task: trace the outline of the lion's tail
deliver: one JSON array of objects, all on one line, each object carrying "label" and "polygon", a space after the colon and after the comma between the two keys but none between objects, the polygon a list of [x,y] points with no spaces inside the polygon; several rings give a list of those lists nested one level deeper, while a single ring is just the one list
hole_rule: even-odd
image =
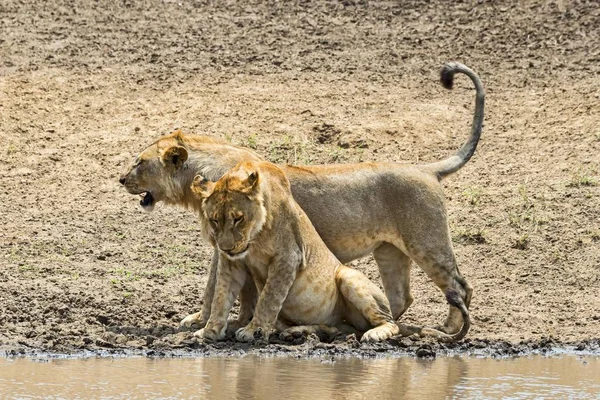
[{"label": "lion's tail", "polygon": [[484,112],[485,94],[481,80],[474,71],[462,64],[457,62],[451,62],[444,65],[441,71],[441,82],[444,87],[452,90],[455,73],[462,73],[468,76],[475,85],[476,93],[475,110],[471,130],[471,134],[467,142],[459,149],[457,153],[446,159],[441,161],[429,164],[428,165],[440,180],[445,177],[457,171],[468,162],[473,155],[477,147],[481,135],[484,116]]}]

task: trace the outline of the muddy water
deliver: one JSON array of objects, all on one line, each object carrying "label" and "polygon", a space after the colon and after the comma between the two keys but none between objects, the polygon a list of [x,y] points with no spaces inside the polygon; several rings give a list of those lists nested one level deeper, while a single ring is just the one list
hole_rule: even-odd
[{"label": "muddy water", "polygon": [[426,360],[409,358],[383,359],[338,359],[333,362],[315,359],[267,358],[249,356],[240,358],[151,359],[147,358],[104,358],[36,360],[26,359],[0,359],[0,398],[92,398],[115,399],[147,398],[264,399],[382,399],[491,398],[600,398],[600,357],[561,356],[553,357],[536,356],[502,360],[455,357]]}]

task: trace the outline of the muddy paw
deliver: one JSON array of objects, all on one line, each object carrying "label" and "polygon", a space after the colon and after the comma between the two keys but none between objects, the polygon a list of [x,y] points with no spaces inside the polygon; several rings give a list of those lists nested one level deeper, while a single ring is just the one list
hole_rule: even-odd
[{"label": "muddy paw", "polygon": [[256,340],[268,340],[268,329],[263,329],[259,327],[257,328],[250,324],[245,327],[241,328],[236,331],[236,340],[243,342],[250,342]]},{"label": "muddy paw", "polygon": [[280,340],[286,341],[287,342],[291,342],[304,336],[308,334],[308,332],[300,327],[292,327],[286,329],[282,331],[279,335]]},{"label": "muddy paw", "polygon": [[203,328],[194,332],[193,336],[194,336],[200,339],[204,339],[204,333],[205,329]]},{"label": "muddy paw", "polygon": [[248,322],[242,321],[235,319],[231,319],[233,320],[228,320],[227,329],[227,336],[232,336],[239,330],[244,327],[248,324]]},{"label": "muddy paw", "polygon": [[204,340],[211,341],[219,341],[224,339],[225,337],[225,333],[226,329],[224,328],[220,330],[219,330],[212,328],[204,328],[195,332],[194,335],[195,336]]},{"label": "muddy paw", "polygon": [[207,321],[203,321],[201,318],[201,312],[191,314],[182,319],[180,323],[180,327],[190,328],[194,325],[199,326],[197,327],[202,328],[206,326]]},{"label": "muddy paw", "polygon": [[254,340],[254,328],[251,326],[247,326],[237,330],[235,334],[236,338],[237,341],[244,342],[249,342]]}]

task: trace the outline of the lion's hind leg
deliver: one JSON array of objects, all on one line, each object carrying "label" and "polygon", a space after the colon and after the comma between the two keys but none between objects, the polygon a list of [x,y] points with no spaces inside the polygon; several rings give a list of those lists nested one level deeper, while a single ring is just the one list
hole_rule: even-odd
[{"label": "lion's hind leg", "polygon": [[366,331],[362,336],[361,341],[366,342],[374,342],[381,341],[398,334],[399,329],[393,318],[388,301],[383,292],[364,275],[360,272],[342,265],[338,269],[336,273],[336,283],[346,303],[346,315],[343,317],[356,328],[361,331]]},{"label": "lion's hind leg", "polygon": [[[450,288],[460,299],[461,304],[468,308],[472,297],[473,289],[472,287],[459,272],[453,253],[450,246],[446,254],[435,253],[431,256],[426,254],[415,257],[418,263],[425,272],[434,282],[445,295]],[[452,302],[450,302],[449,312],[444,325],[433,328],[450,335],[453,335],[461,331],[466,322],[464,319],[464,312]]]},{"label": "lion's hind leg", "polygon": [[[460,273],[458,268],[445,218],[438,217],[426,222],[430,230],[420,230],[415,234],[410,243],[404,243],[408,254],[422,269],[444,294],[450,289],[456,291],[465,307],[469,307],[473,292],[473,288]],[[463,314],[460,308],[451,303],[448,315],[444,324],[435,328],[447,334],[453,335],[460,331],[464,325]]]},{"label": "lion's hind leg", "polygon": [[410,292],[410,274],[412,261],[409,256],[402,252],[400,249],[389,243],[384,243],[374,250],[373,255],[378,266],[385,293],[389,301],[394,320],[398,320],[413,302],[413,298]]},{"label": "lion's hind leg", "polygon": [[446,298],[449,304],[459,310],[461,314],[463,323],[461,328],[458,332],[451,334],[446,333],[436,328],[421,327],[403,324],[399,324],[400,332],[401,336],[409,336],[415,333],[422,337],[432,337],[437,339],[442,342],[454,342],[463,339],[469,331],[471,325],[469,312],[460,294],[456,289],[448,288],[445,292]]}]

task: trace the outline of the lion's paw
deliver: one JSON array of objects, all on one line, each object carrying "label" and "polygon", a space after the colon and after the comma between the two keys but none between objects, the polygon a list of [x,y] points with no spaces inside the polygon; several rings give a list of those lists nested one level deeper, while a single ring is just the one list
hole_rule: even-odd
[{"label": "lion's paw", "polygon": [[376,327],[364,333],[361,339],[361,342],[371,343],[375,342],[379,342],[387,339],[399,333],[399,327],[394,323],[388,323]]},{"label": "lion's paw", "polygon": [[285,329],[279,335],[280,339],[287,342],[291,342],[304,336],[307,336],[312,333],[315,333],[315,330],[305,326],[296,326]]},{"label": "lion's paw", "polygon": [[246,321],[241,321],[237,319],[230,319],[232,320],[228,320],[227,327],[227,334],[228,336],[232,335],[233,336],[239,330],[247,325],[249,323]]},{"label": "lion's paw", "polygon": [[226,329],[221,329],[219,330],[212,328],[205,327],[205,328],[199,330],[194,333],[194,336],[209,341],[219,341],[225,339],[225,333]]},{"label": "lion's paw", "polygon": [[194,336],[200,339],[204,339],[204,335],[205,329],[203,328],[194,332],[193,336]]},{"label": "lion's paw", "polygon": [[454,327],[438,324],[435,325],[431,327],[426,327],[429,329],[441,332],[448,335],[453,335],[460,331],[461,327],[462,326]]},{"label": "lion's paw", "polygon": [[198,313],[191,314],[182,319],[180,323],[180,327],[190,328],[194,325],[198,326],[200,328],[204,328],[206,325],[207,321],[202,320],[201,316],[201,312],[196,312]]},{"label": "lion's paw", "polygon": [[298,338],[300,338],[303,336],[303,332],[289,328],[279,333],[279,339],[287,342],[291,342]]},{"label": "lion's paw", "polygon": [[264,329],[260,327],[256,327],[251,324],[244,327],[237,330],[235,335],[237,340],[241,342],[249,342],[260,339],[267,340],[268,338],[268,329]]}]

